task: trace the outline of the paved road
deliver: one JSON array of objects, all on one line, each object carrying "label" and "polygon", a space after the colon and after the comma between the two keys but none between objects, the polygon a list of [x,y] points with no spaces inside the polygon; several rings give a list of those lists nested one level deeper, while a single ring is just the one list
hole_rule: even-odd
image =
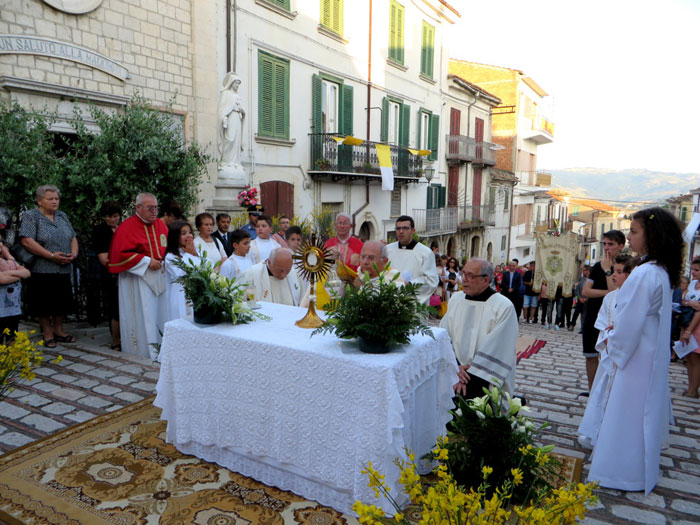
[{"label": "paved road", "polygon": [[[140,400],[152,394],[158,377],[158,366],[146,360],[130,358],[109,349],[109,337],[105,327],[91,328],[72,326],[70,332],[80,337],[76,344],[61,346],[51,353],[61,352],[65,360],[58,365],[46,364],[37,371],[37,378],[31,382],[22,384],[0,405],[0,451],[4,452],[61,429]],[[671,447],[662,453],[662,478],[651,496],[612,490],[600,490],[601,501],[584,522],[592,525],[603,523],[624,523],[679,524],[700,523],[700,400],[679,397],[686,384],[685,366],[677,363],[671,365],[670,379],[676,423],[671,429]],[[579,334],[574,332],[545,330],[541,325],[524,325],[520,326],[521,335],[547,340],[546,346],[535,355],[521,361],[517,369],[516,382],[518,393],[527,397],[534,419],[551,422],[551,426],[542,436],[542,442],[556,444],[559,452],[588,459],[588,452],[576,442],[576,429],[585,408],[586,399],[577,395],[586,389],[586,378]]]}]

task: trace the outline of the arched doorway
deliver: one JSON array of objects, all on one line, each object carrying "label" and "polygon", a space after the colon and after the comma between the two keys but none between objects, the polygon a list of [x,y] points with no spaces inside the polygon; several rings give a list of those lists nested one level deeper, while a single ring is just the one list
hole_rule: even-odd
[{"label": "arched doorway", "polygon": [[487,246],[487,260],[491,263],[493,263],[493,245],[490,241]]},{"label": "arched doorway", "polygon": [[471,241],[470,258],[477,257],[479,256],[480,240],[481,239],[477,236],[473,236]]},{"label": "arched doorway", "polygon": [[450,236],[447,244],[447,248],[445,253],[449,256],[452,257],[454,256],[453,238]]},{"label": "arched doorway", "polygon": [[374,236],[374,228],[372,223],[368,221],[364,221],[361,225],[358,236],[363,243],[369,240],[373,240]]}]

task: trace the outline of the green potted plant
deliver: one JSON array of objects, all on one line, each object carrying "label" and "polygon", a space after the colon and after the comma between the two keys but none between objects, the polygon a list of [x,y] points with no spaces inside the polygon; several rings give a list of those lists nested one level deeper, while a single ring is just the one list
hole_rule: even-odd
[{"label": "green potted plant", "polygon": [[317,170],[324,171],[329,170],[331,167],[331,162],[329,159],[325,158],[320,158],[315,161],[315,165]]},{"label": "green potted plant", "polygon": [[220,261],[214,265],[206,258],[206,250],[198,260],[193,258],[176,260],[174,264],[186,273],[175,281],[182,284],[187,300],[191,302],[193,306],[195,322],[202,324],[215,324],[226,321],[237,324],[250,322],[256,318],[268,320],[267,316],[251,309],[246,300],[247,284],[219,275],[217,271]]},{"label": "green potted plant", "polygon": [[326,306],[327,318],[323,325],[314,331],[312,335],[319,333],[334,333],[339,337],[345,339],[359,338],[360,350],[369,353],[385,353],[391,350],[391,346],[397,344],[406,344],[410,342],[410,336],[418,333],[433,337],[432,331],[425,323],[431,311],[430,307],[419,302],[416,297],[420,284],[409,283],[402,285],[395,283],[401,274],[396,274],[393,279],[387,279],[384,271],[380,272],[376,280],[371,280],[366,272],[361,287],[356,289],[348,285],[344,297],[332,299]]}]

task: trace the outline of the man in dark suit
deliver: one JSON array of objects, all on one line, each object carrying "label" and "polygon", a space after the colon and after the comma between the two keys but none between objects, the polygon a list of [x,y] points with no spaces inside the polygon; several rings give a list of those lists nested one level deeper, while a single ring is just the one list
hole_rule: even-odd
[{"label": "man in dark suit", "polygon": [[230,257],[233,252],[233,246],[231,240],[231,235],[228,231],[231,223],[231,216],[225,213],[221,213],[216,216],[217,227],[217,231],[211,235],[220,241],[225,251],[227,257]]},{"label": "man in dark suit", "polygon": [[521,276],[516,270],[518,263],[518,259],[512,259],[509,263],[508,269],[503,274],[501,286],[501,293],[512,301],[519,321],[522,308],[523,300],[520,294],[520,289],[522,281]]}]

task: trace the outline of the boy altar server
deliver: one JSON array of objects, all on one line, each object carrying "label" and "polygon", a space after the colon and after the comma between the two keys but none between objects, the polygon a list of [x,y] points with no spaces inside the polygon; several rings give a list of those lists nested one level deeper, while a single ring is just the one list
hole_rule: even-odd
[{"label": "boy altar server", "polygon": [[276,248],[271,253],[269,259],[256,264],[247,270],[241,279],[247,282],[254,295],[255,300],[293,306],[298,306],[303,296],[304,288],[296,272],[292,270],[292,251],[287,248]]},{"label": "boy altar server", "polygon": [[157,353],[152,344],[160,343],[164,324],[168,318],[168,309],[166,293],[166,278],[163,266],[167,245],[168,228],[162,220],[158,218],[158,204],[155,196],[149,193],[142,193],[136,196],[135,214],[120,225],[114,233],[109,252],[109,273],[119,274],[118,294],[119,298],[121,344],[123,352],[157,360]]},{"label": "boy altar server", "polygon": [[495,379],[501,383],[506,392],[513,395],[516,359],[515,347],[518,334],[518,322],[512,302],[504,296],[496,292],[489,286],[493,275],[493,268],[489,262],[483,259],[473,258],[463,268],[463,291],[454,293],[449,301],[447,312],[439,326],[448,330],[459,366],[458,383],[454,385],[455,393],[468,399],[483,395],[482,387],[488,387]]},{"label": "boy altar server", "polygon": [[413,218],[405,215],[396,219],[395,230],[398,241],[387,245],[387,254],[391,268],[400,271],[403,281],[421,284],[418,294],[418,300],[424,304],[428,304],[430,298],[437,288],[439,281],[434,253],[426,246],[414,240],[415,226]]},{"label": "boy altar server", "polygon": [[267,260],[273,250],[281,247],[276,241],[271,238],[272,232],[272,219],[268,216],[262,215],[257,218],[256,227],[255,226],[257,237],[250,242],[250,250],[247,255],[253,265],[261,262]]},{"label": "boy altar server", "polygon": [[252,266],[252,262],[247,256],[249,252],[251,241],[250,234],[244,230],[240,229],[233,232],[229,235],[233,249],[232,255],[221,265],[219,274],[228,278],[238,278]]}]

